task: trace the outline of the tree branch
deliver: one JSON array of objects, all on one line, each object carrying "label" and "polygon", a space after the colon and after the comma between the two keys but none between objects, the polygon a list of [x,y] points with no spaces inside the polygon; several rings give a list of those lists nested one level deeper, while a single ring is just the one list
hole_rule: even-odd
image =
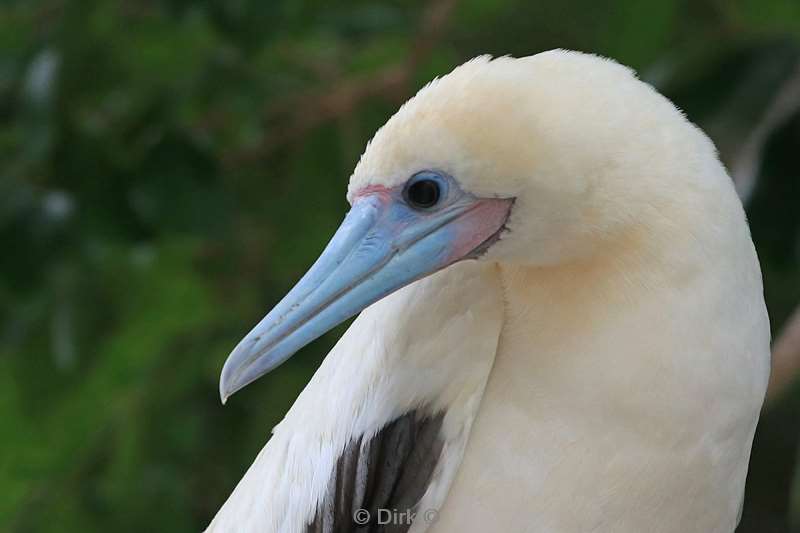
[{"label": "tree branch", "polygon": [[421,19],[409,56],[401,63],[386,67],[371,75],[341,80],[332,83],[331,89],[293,97],[271,104],[264,112],[265,120],[276,124],[255,149],[232,155],[225,159],[227,163],[236,164],[261,159],[268,156],[276,150],[301,138],[311,130],[325,123],[350,113],[365,100],[378,97],[393,103],[402,103],[410,95],[409,84],[417,67],[433,50],[448,22],[458,0],[436,0],[430,4]]},{"label": "tree branch", "polygon": [[751,196],[756,184],[763,156],[764,149],[770,135],[778,129],[796,113],[800,110],[800,61],[793,72],[781,85],[777,93],[759,121],[736,151],[736,155],[732,159],[730,163],[731,176],[742,201],[746,204]]},{"label": "tree branch", "polygon": [[800,305],[788,320],[783,329],[774,342],[772,352],[772,369],[767,394],[767,404],[770,404],[780,397],[787,387],[795,382],[800,374]]}]

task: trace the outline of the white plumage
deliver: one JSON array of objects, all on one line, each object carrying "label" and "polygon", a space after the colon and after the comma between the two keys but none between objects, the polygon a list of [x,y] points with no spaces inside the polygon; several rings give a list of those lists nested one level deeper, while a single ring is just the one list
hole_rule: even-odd
[{"label": "white plumage", "polygon": [[367,439],[408,411],[443,412],[441,453],[416,511],[437,510],[434,524],[418,515],[411,532],[502,532],[731,533],[738,521],[752,440],[769,373],[769,331],[758,264],[740,202],[711,142],[667,100],[619,64],[589,55],[554,50],[524,59],[478,57],[425,87],[375,134],[351,178],[348,197],[354,203],[364,191],[397,187],[422,170],[440,170],[477,198],[515,198],[506,229],[479,259],[458,263],[404,287],[365,309],[333,349],[210,526],[209,531],[300,533],[322,508],[338,458],[353,440]]}]

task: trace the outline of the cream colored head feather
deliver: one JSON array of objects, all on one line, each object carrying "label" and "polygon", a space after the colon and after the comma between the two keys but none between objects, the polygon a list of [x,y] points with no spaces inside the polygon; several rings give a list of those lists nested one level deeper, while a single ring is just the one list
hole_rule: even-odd
[{"label": "cream colored head feather", "polygon": [[507,228],[521,237],[493,247],[491,258],[530,264],[548,264],[585,253],[629,229],[629,223],[643,220],[642,211],[661,203],[674,205],[676,187],[689,193],[684,199],[688,212],[679,209],[673,216],[686,216],[704,200],[691,194],[699,188],[729,189],[727,175],[718,161],[713,144],[670,102],[649,85],[637,79],[633,71],[613,61],[581,53],[557,50],[522,58],[480,56],[425,86],[378,131],[367,147],[349,182],[348,199],[368,185],[394,186],[403,183],[418,170],[433,169],[449,173],[466,190],[478,196],[517,197],[517,202]]}]

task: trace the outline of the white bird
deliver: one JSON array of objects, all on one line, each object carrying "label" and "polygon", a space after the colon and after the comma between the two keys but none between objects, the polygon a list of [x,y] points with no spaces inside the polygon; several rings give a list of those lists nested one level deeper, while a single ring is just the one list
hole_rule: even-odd
[{"label": "white bird", "polygon": [[346,531],[612,533],[731,533],[739,519],[752,440],[769,375],[769,330],[759,266],[740,201],[711,141],[667,100],[628,69],[609,60],[573,52],[551,51],[522,59],[478,57],[423,88],[376,133],[351,176],[348,193],[352,209],[318,261],[281,303],[238,345],[224,366],[220,386],[223,400],[338,323],[362,311],[325,360],[209,527],[210,532],[342,532]]}]

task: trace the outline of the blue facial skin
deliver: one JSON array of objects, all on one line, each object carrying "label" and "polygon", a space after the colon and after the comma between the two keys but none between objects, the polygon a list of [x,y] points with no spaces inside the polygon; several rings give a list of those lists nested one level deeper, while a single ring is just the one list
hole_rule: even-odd
[{"label": "blue facial skin", "polygon": [[[456,229],[452,223],[471,208],[477,200],[474,196],[463,192],[451,178],[426,170],[411,178],[404,189],[397,188],[381,193],[367,194],[358,198],[320,257],[298,283],[238,345],[225,363],[220,380],[220,392],[223,402],[232,394],[282,363],[307,344],[376,301],[412,282],[451,264],[456,244]],[[408,194],[409,187],[420,179],[432,179],[439,185],[439,202],[428,208],[412,207]]]}]

